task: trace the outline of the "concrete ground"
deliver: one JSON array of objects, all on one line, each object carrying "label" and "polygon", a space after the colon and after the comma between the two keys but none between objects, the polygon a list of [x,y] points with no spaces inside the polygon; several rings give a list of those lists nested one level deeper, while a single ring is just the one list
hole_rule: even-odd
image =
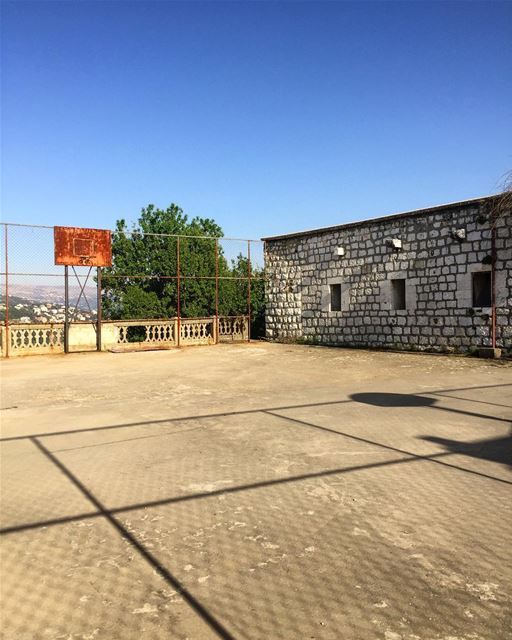
[{"label": "concrete ground", "polygon": [[461,358],[255,343],[128,354],[83,354],[15,359],[2,363],[2,637],[6,640],[196,639],[213,638],[360,640],[501,640],[512,637],[512,477],[511,468],[512,366],[495,362]]}]

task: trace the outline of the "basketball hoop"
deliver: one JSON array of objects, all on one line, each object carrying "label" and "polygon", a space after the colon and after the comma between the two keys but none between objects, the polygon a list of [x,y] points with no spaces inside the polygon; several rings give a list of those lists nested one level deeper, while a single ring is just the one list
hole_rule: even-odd
[{"label": "basketball hoop", "polygon": [[55,265],[74,266],[103,267],[110,267],[112,263],[111,230],[68,227],[54,227],[54,239]]},{"label": "basketball hoop", "polygon": [[[83,298],[92,314],[85,289],[93,267],[97,268],[96,283],[97,306],[96,333],[96,349],[101,352],[101,267],[112,267],[112,254],[111,231],[107,230],[70,227],[56,227],[54,229],[54,243],[55,265],[64,265],[65,310],[64,333],[64,352],[69,354],[69,328],[74,319],[81,299]],[[69,308],[69,267],[71,267],[79,286],[80,292],[70,317]],[[85,283],[81,281],[74,267],[88,267]]]}]

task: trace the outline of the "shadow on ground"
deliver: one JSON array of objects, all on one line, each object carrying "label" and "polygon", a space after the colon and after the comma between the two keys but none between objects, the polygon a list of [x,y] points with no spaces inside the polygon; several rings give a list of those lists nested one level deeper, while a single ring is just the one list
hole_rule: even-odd
[{"label": "shadow on ground", "polygon": [[359,393],[353,394],[349,397],[354,401],[378,407],[432,407],[438,402],[434,399],[418,395],[411,394],[391,393],[385,393],[373,392],[371,393]]},{"label": "shadow on ground", "polygon": [[[357,393],[339,398],[339,388],[330,385],[310,396],[311,377],[310,362],[300,361],[305,395],[273,398],[266,386],[249,408],[237,410],[197,400],[205,414],[162,418],[163,412],[180,406],[176,395],[151,397],[163,410],[145,420],[125,422],[22,435],[14,431],[2,443],[11,466],[12,523],[3,529],[10,622],[5,640],[50,637],[105,637],[129,640],[145,637],[238,638],[319,638],[323,640],[431,637],[506,637],[510,597],[506,572],[510,543],[507,520],[511,480],[494,473],[490,465],[449,459],[458,452],[504,464],[511,447],[504,416],[467,412],[468,404],[441,406],[427,393]],[[465,443],[436,436],[453,435],[473,441],[485,427],[495,433],[494,439]],[[442,445],[415,449],[413,438]],[[475,418],[472,428],[448,432],[446,424],[456,428]],[[276,389],[288,373],[287,361],[275,381]],[[122,403],[135,391],[123,381]],[[217,362],[209,373],[216,381],[220,375]],[[35,460],[42,473],[30,475]],[[199,383],[189,374],[190,390]],[[61,514],[51,502],[67,507]],[[70,427],[78,413],[67,416]],[[423,435],[423,423],[431,435]]]},{"label": "shadow on ground", "polygon": [[[512,435],[504,437],[468,442],[454,440],[433,436],[422,436],[420,439],[438,444],[444,447],[447,452],[461,454],[502,464],[512,467]],[[478,415],[471,412],[437,406],[437,400],[431,398],[413,394],[377,393],[363,393],[353,394],[349,397],[354,401],[374,406],[395,408],[402,407],[428,407],[444,411],[449,411],[473,416]],[[494,415],[477,414],[482,418],[497,419]],[[506,419],[498,418],[500,420],[507,421]]]},{"label": "shadow on ground", "polygon": [[461,454],[502,464],[512,467],[512,435],[504,437],[478,441],[474,442],[465,442],[437,437],[431,436],[424,436],[420,439],[442,445],[448,452]]}]

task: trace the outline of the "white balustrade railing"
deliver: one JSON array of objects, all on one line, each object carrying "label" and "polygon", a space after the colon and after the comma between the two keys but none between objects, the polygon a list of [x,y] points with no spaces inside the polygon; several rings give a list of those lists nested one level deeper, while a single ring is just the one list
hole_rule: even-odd
[{"label": "white balustrade railing", "polygon": [[[167,348],[190,345],[207,345],[219,342],[228,342],[245,341],[249,339],[249,316],[222,316],[203,318],[173,318],[166,320],[123,320],[102,322],[102,350],[128,350],[156,347]],[[4,325],[0,325],[1,356],[5,356],[8,348],[9,356],[60,353],[64,352],[64,323],[59,323],[39,324],[9,324],[8,330]],[[96,326],[90,323],[71,323],[69,334],[69,351],[94,350],[96,343]]]},{"label": "white balustrade railing", "polygon": [[174,319],[168,321],[162,320],[144,321],[146,320],[116,321],[109,323],[114,327],[115,343],[119,345],[128,345],[132,346],[136,344],[145,345],[175,346],[176,334],[177,334],[176,325],[177,321]]},{"label": "white balustrade railing", "polygon": [[200,318],[196,319],[180,319],[180,345],[195,345],[202,344],[204,345],[216,343],[215,318]]},{"label": "white balustrade railing", "polygon": [[[60,353],[64,351],[64,325],[61,323],[51,323],[47,324],[22,324],[9,326],[9,355],[13,356],[18,355],[22,355],[52,353]],[[7,335],[5,327],[2,327],[2,355],[5,354],[6,341]]]},{"label": "white balustrade railing", "polygon": [[245,341],[249,339],[249,316],[228,316],[226,317],[219,317],[218,333],[220,342],[233,341]]}]

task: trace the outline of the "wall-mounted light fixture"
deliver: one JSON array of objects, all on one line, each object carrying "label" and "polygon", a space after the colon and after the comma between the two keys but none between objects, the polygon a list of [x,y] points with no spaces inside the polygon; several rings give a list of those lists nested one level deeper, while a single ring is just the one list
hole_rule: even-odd
[{"label": "wall-mounted light fixture", "polygon": [[403,250],[402,249],[402,240],[398,238],[390,238],[386,240],[387,247],[388,246],[397,251]]},{"label": "wall-mounted light fixture", "polygon": [[344,256],[345,254],[345,248],[343,247],[337,247],[336,250],[336,255],[339,256]]},{"label": "wall-mounted light fixture", "polygon": [[464,228],[460,228],[458,229],[452,230],[451,234],[452,238],[460,242],[464,241],[466,238],[466,229]]}]

